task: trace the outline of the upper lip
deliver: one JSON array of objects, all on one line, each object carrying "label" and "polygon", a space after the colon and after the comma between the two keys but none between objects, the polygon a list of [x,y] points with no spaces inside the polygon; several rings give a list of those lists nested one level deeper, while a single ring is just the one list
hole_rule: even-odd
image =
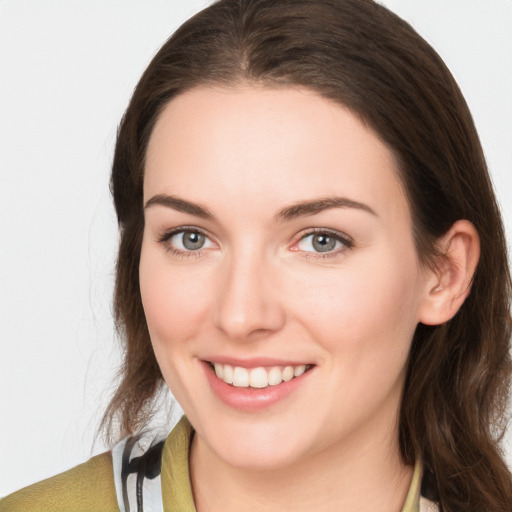
[{"label": "upper lip", "polygon": [[213,355],[213,356],[202,358],[202,360],[213,363],[222,364],[227,364],[233,366],[247,368],[286,366],[296,366],[312,364],[312,363],[305,361],[300,361],[268,357],[239,358],[228,356],[220,356]]}]

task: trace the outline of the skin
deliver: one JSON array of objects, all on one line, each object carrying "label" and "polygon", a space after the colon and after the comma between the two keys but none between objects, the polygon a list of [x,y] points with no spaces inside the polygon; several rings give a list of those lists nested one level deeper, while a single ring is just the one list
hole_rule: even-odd
[{"label": "skin", "polygon": [[[412,470],[401,463],[397,438],[397,419],[411,339],[418,322],[439,323],[452,316],[465,298],[478,253],[477,235],[468,222],[454,227],[443,242],[457,264],[448,263],[437,273],[421,265],[414,247],[411,214],[398,177],[394,155],[373,131],[363,125],[350,111],[307,90],[266,88],[250,85],[233,88],[198,88],[174,98],[160,115],[149,142],[144,183],[145,223],[140,266],[141,293],[154,350],[165,380],[196,430],[191,453],[191,477],[197,510],[400,510],[409,486]],[[254,411],[239,410],[222,403],[211,389],[201,362],[217,355],[240,358],[269,357],[313,364],[300,385],[288,397],[269,407]],[[276,220],[277,213],[296,203],[334,197],[344,197],[365,207],[329,207],[313,214]],[[330,253],[315,253],[310,229],[328,230],[341,238]],[[209,211],[209,218],[150,200],[163,195],[178,197]],[[180,229],[184,227],[206,233],[205,245],[199,250],[185,250]]]}]

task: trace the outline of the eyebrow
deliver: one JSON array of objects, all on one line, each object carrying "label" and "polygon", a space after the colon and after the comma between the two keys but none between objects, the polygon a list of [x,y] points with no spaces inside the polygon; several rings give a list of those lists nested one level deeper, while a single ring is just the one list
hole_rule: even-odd
[{"label": "eyebrow", "polygon": [[378,217],[377,213],[372,208],[365,204],[345,197],[332,196],[308,201],[299,202],[294,204],[279,211],[275,217],[277,221],[288,220],[299,217],[314,215],[326,210],[336,208],[349,208],[358,209],[366,212]]},{"label": "eyebrow", "polygon": [[184,200],[175,196],[163,194],[159,194],[154,196],[147,201],[144,207],[146,209],[154,205],[159,205],[173,209],[181,212],[190,214],[205,219],[213,219],[214,217],[212,213],[205,207],[201,205]]},{"label": "eyebrow", "polygon": [[[290,220],[295,218],[314,215],[326,210],[336,208],[351,208],[361,210],[378,217],[376,212],[366,204],[343,197],[334,196],[299,202],[280,210],[275,216],[275,220],[278,221]],[[144,207],[146,209],[154,205],[158,205],[174,209],[180,212],[187,213],[205,219],[214,219],[213,214],[204,206],[194,203],[188,201],[172,195],[162,194],[158,194],[149,199],[146,203]]]}]

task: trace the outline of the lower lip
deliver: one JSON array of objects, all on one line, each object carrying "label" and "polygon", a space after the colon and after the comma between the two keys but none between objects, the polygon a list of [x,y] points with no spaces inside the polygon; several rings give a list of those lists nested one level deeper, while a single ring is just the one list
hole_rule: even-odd
[{"label": "lower lip", "polygon": [[277,385],[259,389],[247,387],[237,387],[227,384],[218,378],[209,363],[201,361],[203,367],[210,385],[214,393],[222,402],[231,407],[242,410],[251,411],[263,409],[271,406],[283,400],[304,383],[311,371],[311,369],[307,371],[299,377],[295,377],[289,381]]}]

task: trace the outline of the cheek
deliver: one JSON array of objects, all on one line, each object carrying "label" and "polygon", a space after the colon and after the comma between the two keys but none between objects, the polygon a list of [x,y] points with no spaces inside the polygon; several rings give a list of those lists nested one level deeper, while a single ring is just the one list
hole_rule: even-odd
[{"label": "cheek", "polygon": [[374,362],[376,366],[384,359],[394,358],[400,364],[407,356],[413,334],[417,324],[417,316],[419,291],[418,282],[418,270],[414,255],[404,261],[397,261],[390,255],[383,254],[378,258],[358,260],[357,265],[349,265],[319,278],[318,273],[314,283],[304,282],[300,284],[304,290],[309,289],[309,293],[300,294],[300,301],[295,302],[296,318],[301,318],[303,322],[321,344],[331,352],[350,360],[352,364]]},{"label": "cheek", "polygon": [[163,349],[172,351],[173,345],[194,338],[201,324],[201,319],[207,312],[204,276],[172,266],[167,262],[163,251],[147,250],[143,247],[139,269],[141,297],[152,342],[156,352]]}]

